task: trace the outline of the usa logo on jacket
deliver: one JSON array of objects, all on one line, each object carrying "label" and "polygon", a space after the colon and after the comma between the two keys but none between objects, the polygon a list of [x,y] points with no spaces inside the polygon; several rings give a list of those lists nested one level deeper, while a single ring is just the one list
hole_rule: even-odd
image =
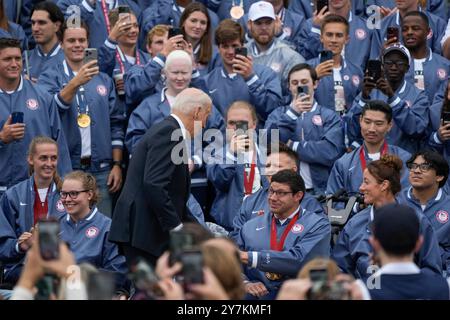
[{"label": "usa logo on jacket", "polygon": [[436,214],[436,217],[439,222],[443,224],[447,222],[449,218],[449,216],[448,212],[443,210],[439,210]]},{"label": "usa logo on jacket", "polygon": [[26,101],[26,105],[28,109],[32,110],[36,110],[39,106],[38,102],[36,101],[38,100],[33,99],[29,99]]},{"label": "usa logo on jacket", "polygon": [[102,96],[106,96],[107,94],[107,90],[105,86],[103,85],[98,85],[96,89],[97,93]]},{"label": "usa logo on jacket", "polygon": [[95,227],[89,227],[86,231],[86,233],[85,233],[88,238],[95,238],[99,233],[99,229]]},{"label": "usa logo on jacket", "polygon": [[300,233],[304,230],[304,226],[301,224],[297,224],[299,223],[295,224],[292,228],[291,231],[296,234]]}]

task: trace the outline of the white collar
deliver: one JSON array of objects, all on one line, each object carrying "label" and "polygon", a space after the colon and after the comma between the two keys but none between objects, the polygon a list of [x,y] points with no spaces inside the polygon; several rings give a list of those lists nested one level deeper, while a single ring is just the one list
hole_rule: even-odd
[{"label": "white collar", "polygon": [[21,91],[23,87],[23,78],[21,74],[20,78],[19,87],[18,85],[17,89],[11,92],[3,91],[5,90],[0,89],[0,93],[5,93],[10,94]]},{"label": "white collar", "polygon": [[288,217],[284,219],[279,219],[277,215],[275,214],[274,213],[275,219],[276,217],[279,221],[281,226],[282,225],[289,219],[291,219],[299,212],[300,208],[300,204],[295,211]]},{"label": "white collar", "polygon": [[[443,194],[442,188],[439,188],[438,192],[434,200],[435,201],[439,201],[441,198]],[[412,189],[412,188],[411,186],[408,190],[407,195],[407,197],[411,200],[413,200]]]},{"label": "white collar", "polygon": [[401,88],[398,93],[400,94],[404,92],[406,88],[406,84],[407,84],[405,80],[404,81],[404,82]]},{"label": "white collar", "polygon": [[[84,221],[89,221],[93,219],[93,218],[96,214],[98,210],[97,207],[95,207],[92,212],[92,213],[87,216],[88,217],[80,221],[86,220]],[[68,221],[70,220],[70,216],[68,213],[67,216],[66,220]]]},{"label": "white collar", "polygon": [[48,54],[44,54],[40,46],[41,45],[37,45],[36,47],[38,56],[43,57],[41,56],[48,57],[52,57],[58,54],[58,53],[61,49],[60,44],[58,43],[54,46],[55,47],[51,49]]},{"label": "white collar", "polygon": [[417,266],[417,265],[412,262],[392,262],[394,263],[389,263],[385,265],[374,274],[374,277],[378,277],[382,275],[383,274],[406,275],[412,274],[416,274],[420,273],[420,269]]},{"label": "white collar", "polygon": [[228,74],[225,72],[224,68],[221,69],[221,74],[223,78],[227,78],[234,79],[237,75],[236,73]]},{"label": "white collar", "polygon": [[172,113],[169,115],[171,116],[176,120],[179,125],[182,132],[183,139],[186,140],[187,140],[187,136],[186,132],[187,132],[185,127],[183,123],[180,118],[176,115]]}]

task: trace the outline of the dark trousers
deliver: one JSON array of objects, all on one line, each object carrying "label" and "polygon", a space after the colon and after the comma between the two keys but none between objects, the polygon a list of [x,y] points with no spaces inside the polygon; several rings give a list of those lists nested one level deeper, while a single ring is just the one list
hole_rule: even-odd
[{"label": "dark trousers", "polygon": [[149,264],[153,267],[155,268],[158,257],[152,255],[145,251],[132,247],[128,245],[121,245],[121,249],[124,256],[125,256],[127,265],[129,270],[130,270],[132,266],[136,264],[136,263],[139,259],[143,259]]}]

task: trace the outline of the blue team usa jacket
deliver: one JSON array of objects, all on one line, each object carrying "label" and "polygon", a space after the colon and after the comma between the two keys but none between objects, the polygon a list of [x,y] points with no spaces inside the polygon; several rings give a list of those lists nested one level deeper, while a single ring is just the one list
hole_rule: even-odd
[{"label": "blue team usa jacket", "polygon": [[279,107],[271,113],[266,123],[266,130],[279,129],[280,140],[285,143],[290,139],[293,143],[292,148],[299,156],[300,160],[309,164],[312,174],[311,178],[315,189],[319,191],[325,191],[329,172],[334,163],[344,152],[344,132],[341,120],[337,114],[329,109],[321,106],[315,102],[311,111],[298,114],[292,107],[288,106]]},{"label": "blue team usa jacket", "polygon": [[412,194],[412,188],[405,188],[397,197],[399,203],[407,205],[413,208],[421,215],[425,216],[429,221],[434,230],[441,250],[442,268],[448,277],[450,269],[450,224],[449,220],[450,206],[450,197],[440,188],[435,198],[430,200],[423,210],[420,203]]},{"label": "blue team usa jacket", "polygon": [[49,137],[57,141],[59,150],[58,169],[58,173],[63,176],[72,170],[65,135],[62,128],[55,101],[51,95],[43,88],[35,85],[31,81],[26,80],[22,77],[18,88],[13,93],[7,93],[0,90],[0,126],[3,127],[10,114],[17,111],[24,113],[25,133],[23,138],[7,144],[0,142],[0,170],[2,173],[0,176],[0,191],[3,192],[8,188],[28,178],[28,170],[27,155],[29,144],[34,137],[40,135]]},{"label": "blue team usa jacket", "polygon": [[[18,238],[25,232],[29,232],[34,225],[34,203],[35,199],[34,176],[32,176],[27,179],[15,185],[6,191],[0,201],[0,260],[6,264],[5,269],[5,276],[6,280],[17,280],[22,269],[24,256],[26,252],[19,251],[18,245]],[[57,219],[65,214],[65,210],[60,199],[59,192],[53,182],[49,189],[48,198],[48,217],[53,217]]]},{"label": "blue team usa jacket", "polygon": [[[429,121],[429,101],[424,91],[417,89],[414,85],[404,80],[402,85],[398,88],[390,100],[387,96],[377,89],[372,90],[369,100],[381,100],[387,103],[391,106],[393,113],[393,126],[386,138],[388,143],[398,146],[411,153],[418,151],[421,147]],[[354,101],[348,116],[349,121],[348,126],[348,134],[351,142],[355,141],[360,145],[362,141],[359,122],[361,113],[365,103],[360,93]]]},{"label": "blue team usa jacket", "polygon": [[[245,269],[245,274],[249,281],[254,282],[262,282],[270,292],[278,290],[281,285],[282,281],[288,278],[294,278],[305,263],[314,258],[319,257],[328,257],[330,252],[330,237],[331,229],[328,219],[322,214],[307,211],[300,207],[300,216],[288,234],[284,244],[283,251],[270,250],[270,240],[272,215],[269,211],[262,215],[250,220],[244,224],[237,239],[237,243],[240,249],[248,252],[249,261]],[[280,239],[281,235],[289,223],[290,219],[282,225],[276,220],[277,239]],[[271,281],[266,278],[265,271],[283,275],[281,281]]]},{"label": "blue team usa jacket", "polygon": [[[371,233],[370,225],[373,220],[373,207],[369,207],[361,211],[351,218],[339,235],[338,239],[332,251],[332,256],[342,271],[350,274],[357,278],[365,280],[373,274],[377,269],[370,268],[371,263],[369,255],[373,252],[369,240]],[[422,269],[428,272],[442,274],[442,265],[441,254],[434,230],[427,218],[422,215],[418,214],[420,225],[420,233],[424,238],[424,242],[418,254],[415,255],[415,263]]]},{"label": "blue team usa jacket", "polygon": [[[83,86],[85,90],[86,105],[88,106],[91,119],[91,146],[92,170],[99,170],[108,167],[112,159],[112,149],[117,148],[122,149],[124,137],[124,121],[125,117],[116,103],[115,87],[110,77],[103,73],[100,73]],[[81,146],[81,134],[77,123],[78,107],[77,100],[80,101],[82,97],[74,97],[71,103],[67,104],[60,98],[59,93],[74,76],[72,71],[65,60],[55,67],[40,76],[39,81],[48,91],[55,95],[64,131],[69,138],[68,142],[73,168],[80,168]],[[77,95],[81,94],[79,89]]]}]

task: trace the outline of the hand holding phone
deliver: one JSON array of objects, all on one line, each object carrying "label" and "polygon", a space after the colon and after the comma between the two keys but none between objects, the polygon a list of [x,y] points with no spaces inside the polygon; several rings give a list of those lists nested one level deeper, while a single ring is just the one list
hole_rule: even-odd
[{"label": "hand holding phone", "polygon": [[235,49],[235,58],[237,55],[241,55],[247,57],[248,53],[248,51],[246,47],[238,47],[236,48]]},{"label": "hand holding phone", "polygon": [[192,284],[199,284],[204,283],[203,270],[204,265],[203,256],[202,252],[198,250],[191,250],[187,251],[184,251],[180,257],[181,263],[183,267],[182,269],[183,283],[185,291],[189,291],[189,286]]},{"label": "hand holding phone", "polygon": [[307,86],[298,86],[297,89],[297,97],[306,96],[304,95],[309,95],[309,87]]},{"label": "hand holding phone", "polygon": [[441,117],[441,121],[444,126],[448,124],[450,124],[450,112],[443,111]]},{"label": "hand holding phone", "polygon": [[180,28],[178,28],[172,27],[174,28],[170,28],[168,32],[168,37],[169,39],[175,36],[183,34],[182,33],[182,32]]},{"label": "hand holding phone", "polygon": [[327,6],[327,10],[324,11],[326,12],[328,11],[328,7],[329,5],[328,0],[316,0],[316,9],[318,14],[325,6]]},{"label": "hand holding phone", "polygon": [[367,72],[368,76],[372,78],[375,83],[381,78],[382,70],[382,64],[380,60],[368,60],[367,65]]},{"label": "hand holding phone", "polygon": [[180,260],[180,255],[184,250],[191,249],[194,244],[194,239],[192,234],[187,232],[183,230],[175,231],[170,232],[169,245],[170,256],[169,257],[169,265],[171,266]]},{"label": "hand holding phone", "polygon": [[119,20],[121,20],[127,17],[127,21],[125,22],[131,23],[131,11],[129,6],[125,5],[119,5],[118,8],[118,12]]},{"label": "hand holding phone", "polygon": [[333,52],[329,50],[323,50],[322,52],[321,50],[320,57],[320,63],[322,63],[326,61],[334,59],[333,58]]}]

